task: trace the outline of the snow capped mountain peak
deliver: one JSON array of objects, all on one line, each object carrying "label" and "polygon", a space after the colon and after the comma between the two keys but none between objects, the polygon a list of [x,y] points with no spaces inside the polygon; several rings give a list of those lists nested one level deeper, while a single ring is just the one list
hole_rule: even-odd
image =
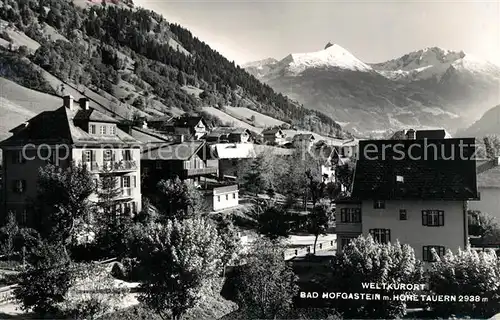
[{"label": "snow capped mountain peak", "polygon": [[261,69],[265,66],[270,65],[272,65],[278,62],[279,61],[273,58],[267,58],[261,60],[249,62],[242,65],[242,68],[249,68],[253,67],[256,68]]},{"label": "snow capped mountain peak", "polygon": [[299,53],[291,54],[279,62],[280,65],[286,65],[288,71],[293,74],[298,74],[308,69],[320,69],[337,68],[356,71],[371,71],[372,68],[357,58],[347,50],[337,44],[328,43],[325,49],[319,51],[306,53]]}]

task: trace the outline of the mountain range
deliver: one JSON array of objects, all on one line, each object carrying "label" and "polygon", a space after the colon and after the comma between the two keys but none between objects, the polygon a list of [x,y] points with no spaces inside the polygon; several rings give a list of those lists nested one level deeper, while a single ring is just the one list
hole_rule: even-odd
[{"label": "mountain range", "polygon": [[339,45],[328,43],[323,49],[315,52],[290,54],[281,60],[270,59],[249,63],[243,66],[248,72],[278,91],[304,104],[308,108],[320,111],[330,116],[346,129],[361,136],[384,136],[387,132],[409,127],[422,128],[444,128],[453,133],[462,130],[470,125],[489,109],[500,102],[500,66],[473,56],[462,51],[458,52],[435,47],[431,47],[409,53],[401,57],[380,63],[365,63]]}]

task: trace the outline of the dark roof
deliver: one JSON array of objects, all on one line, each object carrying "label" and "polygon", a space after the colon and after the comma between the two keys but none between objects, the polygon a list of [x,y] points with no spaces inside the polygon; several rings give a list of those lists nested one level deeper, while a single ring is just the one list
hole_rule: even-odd
[{"label": "dark roof", "polygon": [[206,137],[219,137],[223,135],[236,134],[242,134],[246,132],[246,133],[250,135],[250,130],[244,128],[234,127],[216,127],[218,128],[214,128],[211,132],[206,135]]},{"label": "dark roof", "polygon": [[[473,138],[465,138],[463,139],[410,140],[374,140],[360,141],[360,155],[356,165],[352,197],[361,200],[421,199],[430,200],[464,200],[477,198],[476,171],[476,165],[474,157],[475,147]],[[398,181],[398,175],[403,182]]]},{"label": "dark roof", "polygon": [[[23,128],[22,126],[17,126],[13,135],[0,143],[0,146],[18,146],[32,143],[35,144],[54,144],[58,143],[63,144],[136,144],[139,146],[140,142],[120,129],[116,128],[116,134],[112,135],[92,135],[85,131],[74,123],[74,118],[78,113],[82,117],[82,109],[78,108],[71,110],[64,106],[52,111],[46,111],[39,114],[27,121]],[[106,119],[107,116],[103,115],[96,109],[86,114],[95,118]],[[80,121],[85,119],[80,117]],[[114,123],[116,120],[112,118]]]},{"label": "dark roof", "polygon": [[74,120],[80,120],[96,122],[116,123],[120,122],[116,119],[102,113],[92,108],[90,108],[87,110],[79,109],[76,113],[74,117]]},{"label": "dark roof", "polygon": [[313,140],[315,139],[314,135],[310,134],[296,134],[293,138],[293,140]]},{"label": "dark roof", "polygon": [[444,139],[446,135],[446,131],[444,129],[441,129],[437,130],[420,130],[416,131],[416,138],[417,140],[428,139]]},{"label": "dark roof", "polygon": [[263,136],[265,134],[275,134],[279,132],[282,132],[280,128],[268,128],[270,129],[266,129],[262,131]]},{"label": "dark roof", "polygon": [[183,128],[189,128],[194,127],[201,121],[206,125],[205,121],[204,121],[203,117],[199,116],[194,116],[196,117],[190,116],[183,116],[185,117],[180,117],[175,119],[173,122],[173,126]]},{"label": "dark roof", "polygon": [[189,160],[194,155],[203,147],[204,143],[203,141],[192,141],[188,142],[178,143],[165,144],[167,143],[162,143],[155,145],[153,144],[146,147],[142,150],[141,160],[162,160],[166,161],[177,160]]}]

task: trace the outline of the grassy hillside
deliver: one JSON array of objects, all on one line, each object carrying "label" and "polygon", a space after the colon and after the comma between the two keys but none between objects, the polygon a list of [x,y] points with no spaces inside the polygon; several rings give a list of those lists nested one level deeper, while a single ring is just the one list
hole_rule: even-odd
[{"label": "grassy hillside", "polygon": [[323,114],[306,109],[271,89],[222,56],[181,26],[170,24],[156,13],[142,9],[132,9],[129,2],[115,1],[118,5],[91,3],[83,0],[74,2],[63,0],[3,0],[0,4],[0,16],[3,31],[0,35],[0,75],[29,88],[61,96],[70,93],[76,97],[87,96],[96,107],[116,117],[132,119],[141,116],[153,118],[165,115],[178,115],[185,112],[201,113],[204,108],[225,108],[227,114],[245,123],[261,127],[288,123],[304,130],[311,130],[324,135],[341,136],[346,135],[337,123]]}]

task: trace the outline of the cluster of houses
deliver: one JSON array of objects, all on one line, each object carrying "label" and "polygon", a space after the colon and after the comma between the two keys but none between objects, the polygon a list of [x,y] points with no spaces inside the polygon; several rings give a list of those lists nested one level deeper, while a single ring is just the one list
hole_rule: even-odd
[{"label": "cluster of houses", "polygon": [[[294,152],[287,144],[296,144],[303,141],[314,142],[315,138],[312,134],[300,134],[286,138],[287,134],[277,127],[265,130],[259,135],[246,129],[227,127],[210,128],[202,117],[189,116],[151,121],[120,121],[91,107],[85,97],[76,102],[70,95],[63,98],[63,106],[51,111],[43,112],[11,130],[13,135],[0,143],[3,154],[2,173],[2,213],[14,212],[21,223],[31,224],[34,217],[28,217],[26,207],[28,199],[36,196],[38,170],[49,162],[64,167],[73,163],[85,165],[90,170],[96,185],[96,192],[90,200],[99,203],[98,192],[100,177],[104,174],[115,174],[120,192],[116,198],[116,215],[133,215],[141,210],[143,196],[154,197],[158,181],[176,177],[196,185],[204,194],[212,211],[218,211],[232,208],[239,205],[239,189],[235,179],[241,162],[255,157],[261,153],[272,153],[288,157]],[[337,144],[340,151],[344,146],[346,154],[353,155],[356,145],[354,141],[342,141]],[[326,160],[321,169],[328,180],[333,177],[332,163]]]},{"label": "cluster of houses", "polygon": [[[224,127],[210,128],[202,117],[190,116],[146,122],[122,122],[90,107],[87,98],[75,102],[70,95],[63,98],[63,106],[53,111],[45,111],[11,130],[13,135],[0,143],[3,154],[2,173],[2,213],[15,212],[21,223],[30,224],[34,218],[27,216],[26,204],[28,199],[36,195],[38,169],[50,162],[65,167],[72,162],[88,166],[98,189],[100,177],[104,174],[116,175],[120,192],[116,195],[116,215],[133,214],[141,210],[143,196],[153,197],[159,180],[177,177],[194,184],[204,193],[212,211],[220,211],[238,206],[240,200],[239,189],[235,179],[241,162],[253,158],[260,153],[272,153],[286,157],[291,155],[298,144],[307,146],[313,153],[320,149],[328,154],[321,166],[321,173],[326,181],[333,181],[335,164],[355,158],[356,162],[351,195],[337,201],[335,210],[337,242],[337,252],[360,234],[370,234],[379,242],[398,241],[412,245],[418,259],[432,261],[431,248],[442,254],[448,249],[464,248],[468,242],[468,210],[477,210],[500,216],[500,168],[498,159],[479,161],[473,157],[475,149],[475,138],[452,138],[443,130],[403,130],[386,140],[350,140],[324,141],[316,134],[291,132],[278,128],[267,129],[258,134],[243,128]],[[100,202],[96,191],[91,200]]]}]

